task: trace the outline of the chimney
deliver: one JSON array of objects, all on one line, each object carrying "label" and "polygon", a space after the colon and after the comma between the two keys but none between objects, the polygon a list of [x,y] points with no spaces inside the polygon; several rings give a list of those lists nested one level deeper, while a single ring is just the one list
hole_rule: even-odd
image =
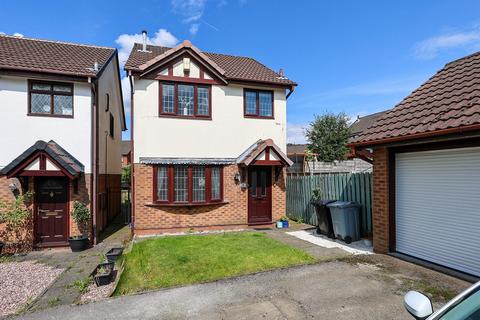
[{"label": "chimney", "polygon": [[279,72],[279,76],[282,77],[284,77],[284,69],[282,68],[280,68]]},{"label": "chimney", "polygon": [[99,69],[99,65],[97,61],[95,61],[94,64],[93,71],[97,72]]},{"label": "chimney", "polygon": [[143,41],[142,46],[142,50],[143,52],[147,52],[147,32],[148,31],[144,30],[142,32]]}]

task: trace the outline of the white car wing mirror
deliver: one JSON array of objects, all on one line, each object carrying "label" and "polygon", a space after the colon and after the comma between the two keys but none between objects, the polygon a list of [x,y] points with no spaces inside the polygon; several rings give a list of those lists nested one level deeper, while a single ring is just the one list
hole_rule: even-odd
[{"label": "white car wing mirror", "polygon": [[433,308],[430,299],[426,296],[418,292],[414,291],[409,291],[404,298],[404,305],[407,311],[414,317],[419,320],[425,319],[433,313]]}]

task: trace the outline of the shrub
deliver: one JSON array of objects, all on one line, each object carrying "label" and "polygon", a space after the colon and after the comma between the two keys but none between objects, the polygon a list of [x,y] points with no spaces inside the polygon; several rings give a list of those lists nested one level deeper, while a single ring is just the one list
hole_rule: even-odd
[{"label": "shrub", "polygon": [[28,209],[25,204],[31,200],[32,195],[31,191],[26,193],[15,198],[15,202],[7,203],[0,200],[0,223],[6,223],[10,227],[15,229],[22,225],[26,218],[30,215],[30,211]]},{"label": "shrub", "polygon": [[76,223],[80,225],[85,223],[89,220],[90,216],[90,211],[87,206],[83,203],[78,201],[75,201],[73,207],[74,207],[71,213],[73,219]]}]

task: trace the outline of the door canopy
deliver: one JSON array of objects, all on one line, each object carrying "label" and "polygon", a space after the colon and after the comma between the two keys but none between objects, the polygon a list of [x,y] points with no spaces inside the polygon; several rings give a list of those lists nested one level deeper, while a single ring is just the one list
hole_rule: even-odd
[{"label": "door canopy", "polygon": [[2,169],[1,173],[9,178],[13,177],[26,176],[66,176],[72,180],[76,179],[80,174],[84,172],[84,166],[76,159],[53,140],[47,142],[39,140],[10,163]]},{"label": "door canopy", "polygon": [[293,163],[280,149],[273,141],[272,139],[267,139],[265,140],[259,140],[242,153],[237,159],[237,164],[245,166],[256,165],[281,166],[291,166]]}]

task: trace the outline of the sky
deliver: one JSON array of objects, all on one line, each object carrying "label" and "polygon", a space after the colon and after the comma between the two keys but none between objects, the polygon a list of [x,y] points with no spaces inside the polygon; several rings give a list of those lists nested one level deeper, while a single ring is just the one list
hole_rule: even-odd
[{"label": "sky", "polygon": [[[391,108],[440,69],[448,62],[480,50],[480,1],[444,0],[402,1],[316,1],[218,0],[68,1],[16,1],[3,1],[1,7],[0,32],[7,34],[20,34],[27,37],[115,47],[119,50],[120,61],[124,62],[134,42],[141,42],[141,30],[147,30],[151,44],[174,46],[186,38],[203,51],[253,57],[274,70],[285,69],[285,75],[299,84],[287,103],[288,143],[305,143],[304,130],[315,116],[325,112],[346,113],[351,119]],[[124,77],[122,84],[129,123],[128,85]],[[128,139],[130,132],[123,133],[124,139]]]}]

